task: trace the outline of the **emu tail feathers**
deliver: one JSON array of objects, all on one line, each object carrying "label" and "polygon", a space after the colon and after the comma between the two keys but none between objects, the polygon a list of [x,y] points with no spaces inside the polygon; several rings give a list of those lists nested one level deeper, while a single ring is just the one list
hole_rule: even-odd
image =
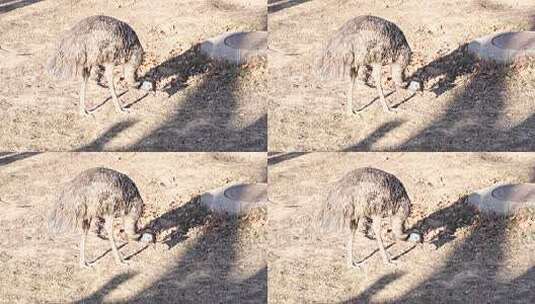
[{"label": "emu tail feathers", "polygon": [[79,230],[80,224],[83,219],[83,217],[76,209],[67,207],[60,198],[58,202],[50,213],[48,219],[48,228],[51,233],[55,234],[59,234],[69,232],[74,232]]},{"label": "emu tail feathers", "polygon": [[353,61],[353,56],[348,50],[344,49],[339,46],[328,45],[324,50],[317,61],[317,72],[321,79],[338,79],[343,80],[347,79],[350,75],[352,66],[351,65]]},{"label": "emu tail feathers", "polygon": [[329,196],[322,208],[319,212],[317,216],[320,230],[324,232],[342,232],[348,230],[354,215],[354,209],[352,203],[338,204],[336,199],[337,193],[333,191]]},{"label": "emu tail feathers", "polygon": [[76,63],[67,62],[64,56],[57,51],[47,62],[46,70],[49,75],[59,79],[66,79],[74,77],[78,74],[77,67]]},{"label": "emu tail feathers", "polygon": [[86,56],[84,51],[74,45],[70,45],[71,41],[63,41],[59,46],[54,52],[49,59],[47,63],[46,68],[48,74],[59,79],[66,79],[73,78],[81,74],[81,70],[83,69],[86,60]]}]

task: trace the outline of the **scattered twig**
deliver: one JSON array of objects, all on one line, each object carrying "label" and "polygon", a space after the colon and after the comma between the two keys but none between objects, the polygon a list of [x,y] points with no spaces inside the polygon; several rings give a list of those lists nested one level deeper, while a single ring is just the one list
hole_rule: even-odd
[{"label": "scattered twig", "polygon": [[272,51],[278,53],[288,56],[298,56],[303,54],[303,52],[298,53],[296,52],[287,52],[276,49],[270,46],[268,46],[267,49]]}]

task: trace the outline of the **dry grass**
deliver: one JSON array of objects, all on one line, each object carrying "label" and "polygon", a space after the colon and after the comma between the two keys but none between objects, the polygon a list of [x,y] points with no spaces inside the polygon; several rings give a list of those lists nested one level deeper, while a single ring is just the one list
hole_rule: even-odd
[{"label": "dry grass", "polygon": [[[269,297],[271,303],[480,303],[492,302],[531,303],[533,289],[535,260],[531,253],[535,246],[535,221],[530,211],[510,218],[491,218],[477,214],[464,203],[464,197],[477,190],[496,183],[533,182],[535,155],[527,153],[313,153],[299,156],[272,166],[269,170],[270,191],[269,224]],[[326,187],[352,169],[371,165],[394,174],[403,182],[413,203],[413,208],[406,227],[424,233],[424,243],[412,248],[414,244],[397,242],[387,250],[396,259],[397,267],[385,267],[378,252],[369,257],[361,270],[347,269],[344,258],[347,236],[339,234],[319,234],[315,227],[314,212],[319,209],[326,194]],[[355,243],[354,254],[362,259],[373,253],[376,248],[375,240],[362,239]]]},{"label": "dry grass", "polygon": [[[208,1],[172,1],[156,2],[148,0],[86,1],[56,1],[41,1],[0,14],[0,46],[10,52],[0,51],[0,100],[2,127],[0,131],[0,150],[9,151],[67,151],[71,150],[98,151],[263,151],[266,147],[266,122],[267,106],[265,100],[267,89],[265,64],[235,68],[213,63],[198,54],[198,44],[206,39],[228,31],[263,30],[266,25],[266,10],[247,8],[230,11],[217,8]],[[98,107],[93,118],[83,118],[77,113],[79,81],[57,81],[44,74],[44,64],[62,33],[84,17],[97,14],[109,15],[127,22],[136,31],[147,54],[138,74],[144,79],[155,82],[157,91],[153,93],[139,90],[127,90],[127,86],[121,81],[118,87],[119,100],[133,112],[126,116],[115,113],[108,89],[89,83],[86,102],[88,108]]]},{"label": "dry grass", "polygon": [[[265,153],[240,153],[226,154],[233,162],[217,160],[210,154],[193,153],[46,153],[25,157],[9,163],[0,163],[0,178],[4,181],[0,187],[2,213],[0,217],[0,233],[8,237],[0,239],[0,265],[3,274],[0,280],[0,303],[100,303],[104,302],[127,303],[219,303],[256,303],[267,297],[267,287],[265,247],[266,241],[266,210],[258,210],[244,217],[224,217],[211,214],[199,205],[198,196],[207,191],[234,183],[265,182]],[[85,270],[78,266],[78,235],[51,236],[46,229],[46,218],[56,196],[64,183],[80,172],[95,165],[113,168],[130,176],[135,182],[145,203],[145,211],[138,226],[156,233],[156,243],[145,248],[145,243],[130,242],[119,249],[131,265],[123,269],[115,263],[109,249],[109,243],[90,233],[85,254],[90,261],[99,257],[93,270]]]},{"label": "dry grass", "polygon": [[[535,148],[534,142],[530,140],[535,134],[533,126],[535,104],[531,101],[535,95],[535,71],[530,64],[520,64],[511,69],[502,67],[482,68],[471,60],[464,52],[465,45],[476,38],[497,32],[534,29],[535,6],[528,0],[492,1],[465,1],[455,0],[424,2],[416,0],[356,1],[319,1],[298,2],[293,6],[269,15],[270,47],[282,52],[271,52],[269,83],[270,97],[268,146],[271,151],[395,151],[403,150],[418,151],[529,151]],[[356,89],[354,100],[355,110],[375,100],[361,115],[350,116],[344,115],[344,110],[347,82],[321,81],[312,73],[315,59],[319,56],[323,45],[342,24],[359,14],[377,15],[396,23],[403,31],[413,51],[413,59],[408,68],[407,76],[425,79],[425,91],[412,97],[410,92],[397,91],[387,97],[387,102],[399,111],[391,115],[383,113],[375,88],[363,87]],[[393,82],[384,77],[385,93],[393,92]],[[504,3],[501,9],[494,8],[497,3]]]}]

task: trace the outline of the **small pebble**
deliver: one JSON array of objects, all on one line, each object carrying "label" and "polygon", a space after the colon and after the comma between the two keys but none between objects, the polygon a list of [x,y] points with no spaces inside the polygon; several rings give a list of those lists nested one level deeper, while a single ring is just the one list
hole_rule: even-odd
[{"label": "small pebble", "polygon": [[141,86],[140,89],[143,90],[148,91],[152,91],[154,88],[154,86],[152,82],[148,81],[144,81]]},{"label": "small pebble", "polygon": [[413,232],[414,233],[410,233],[408,240],[412,242],[421,242],[421,235],[419,233]]},{"label": "small pebble", "polygon": [[150,233],[143,233],[142,237],[140,239],[141,242],[148,243],[154,242],[154,235]]},{"label": "small pebble", "polygon": [[410,91],[414,91],[415,92],[421,90],[421,86],[420,82],[416,81],[411,81],[408,88]]}]

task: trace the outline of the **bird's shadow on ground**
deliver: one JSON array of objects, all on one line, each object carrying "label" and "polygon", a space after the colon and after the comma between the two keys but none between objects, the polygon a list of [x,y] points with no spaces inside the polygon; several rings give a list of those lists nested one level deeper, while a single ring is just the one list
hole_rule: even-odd
[{"label": "bird's shadow on ground", "polygon": [[201,196],[196,196],[188,202],[161,215],[148,223],[143,230],[148,230],[152,232],[157,236],[163,236],[161,242],[166,244],[170,250],[181,242],[187,239],[187,234],[192,228],[203,226],[212,218],[208,209],[201,204]]},{"label": "bird's shadow on ground", "polygon": [[[200,54],[198,45],[152,68],[139,78],[141,82],[148,81],[152,82],[157,90],[166,92],[169,97],[184,89],[184,96],[165,120],[144,136],[136,141],[118,149],[123,151],[264,151],[267,144],[267,103],[258,107],[255,115],[264,110],[263,115],[245,124],[240,111],[240,98],[235,91],[239,88],[241,79],[251,74],[255,65],[240,66],[208,60]],[[78,149],[78,151],[93,150],[104,150],[107,142],[132,125],[135,122],[121,122],[111,127],[92,142]],[[191,81],[189,80],[196,75],[201,76]],[[187,88],[193,82],[194,89]],[[176,102],[176,99],[170,99],[169,102]],[[263,77],[262,73],[257,77]]]},{"label": "bird's shadow on ground", "polygon": [[[509,89],[508,79],[512,77],[521,69],[530,68],[529,64],[520,61],[508,66],[493,63],[476,61],[467,51],[466,44],[418,69],[407,79],[421,82],[425,91],[429,91],[439,96],[447,92],[451,97],[447,108],[437,117],[432,120],[422,129],[400,144],[387,148],[388,151],[501,151],[529,151],[533,145],[532,139],[535,132],[535,114],[530,114],[523,121],[515,122],[512,127],[504,128],[502,118],[509,122],[511,116],[504,113],[507,107],[507,101],[502,93]],[[363,146],[371,149],[369,136],[346,149],[350,150]],[[383,125],[372,134],[374,142],[378,141],[386,132]],[[434,107],[432,98],[428,98],[422,107]]]},{"label": "bird's shadow on ground", "polygon": [[[168,270],[163,273],[157,280],[127,298],[113,303],[166,303],[171,299],[177,303],[267,303],[267,266],[261,267],[253,274],[243,279],[235,277],[235,268],[240,265],[238,259],[240,247],[239,242],[240,229],[244,224],[241,218],[234,216],[221,216],[211,217],[204,208],[199,205],[199,197],[195,197],[188,202],[177,208],[165,213],[147,224],[145,230],[150,229],[163,237],[163,242],[167,244],[170,249],[185,240],[188,230],[203,227],[196,236],[185,248],[185,252],[175,261],[169,264]],[[101,288],[81,300],[73,303],[101,303],[105,296],[133,277],[135,274],[121,274],[113,278]],[[254,253],[262,256],[263,252],[259,250]]]},{"label": "bird's shadow on ground", "polygon": [[[418,69],[409,77],[409,81],[416,80],[426,86],[426,90],[433,92],[438,97],[456,86],[456,79],[465,75],[472,74],[479,70],[480,66],[476,60],[467,54],[467,50],[468,44],[463,44],[453,51],[446,55],[442,56],[435,60]],[[431,85],[430,82],[433,79],[434,81]]]},{"label": "bird's shadow on ground", "polygon": [[[475,208],[470,205],[466,202],[468,196],[463,196],[450,206],[439,210],[418,221],[407,230],[410,231],[417,231],[423,236],[427,236],[426,243],[432,244],[437,249],[452,241],[456,238],[455,235],[458,230],[471,226],[479,219],[478,213]],[[431,237],[427,234],[433,232],[433,236]]]},{"label": "bird's shadow on ground", "polygon": [[141,82],[145,80],[152,82],[156,87],[160,87],[160,90],[168,94],[169,98],[179,91],[187,87],[189,78],[198,75],[207,73],[209,69],[213,67],[213,62],[204,56],[200,54],[200,44],[196,44],[186,51],[163,62],[149,69],[144,75],[140,77]]},{"label": "bird's shadow on ground", "polygon": [[[462,230],[466,238],[456,246],[444,263],[442,263],[418,285],[404,292],[400,296],[380,303],[431,303],[440,298],[440,303],[481,303],[483,299],[498,303],[531,303],[534,297],[529,291],[533,289],[535,276],[535,267],[531,267],[521,275],[511,280],[501,280],[499,271],[504,267],[498,267],[508,255],[507,239],[508,229],[511,225],[513,219],[500,216],[483,216],[466,203],[466,197],[463,197],[450,206],[433,213],[419,221],[411,228],[427,233],[434,233],[429,242],[435,245],[437,249],[456,238],[455,235]],[[371,300],[374,295],[380,292],[400,277],[392,278],[392,274],[386,274],[359,295],[349,300],[339,303],[378,303]]]}]

